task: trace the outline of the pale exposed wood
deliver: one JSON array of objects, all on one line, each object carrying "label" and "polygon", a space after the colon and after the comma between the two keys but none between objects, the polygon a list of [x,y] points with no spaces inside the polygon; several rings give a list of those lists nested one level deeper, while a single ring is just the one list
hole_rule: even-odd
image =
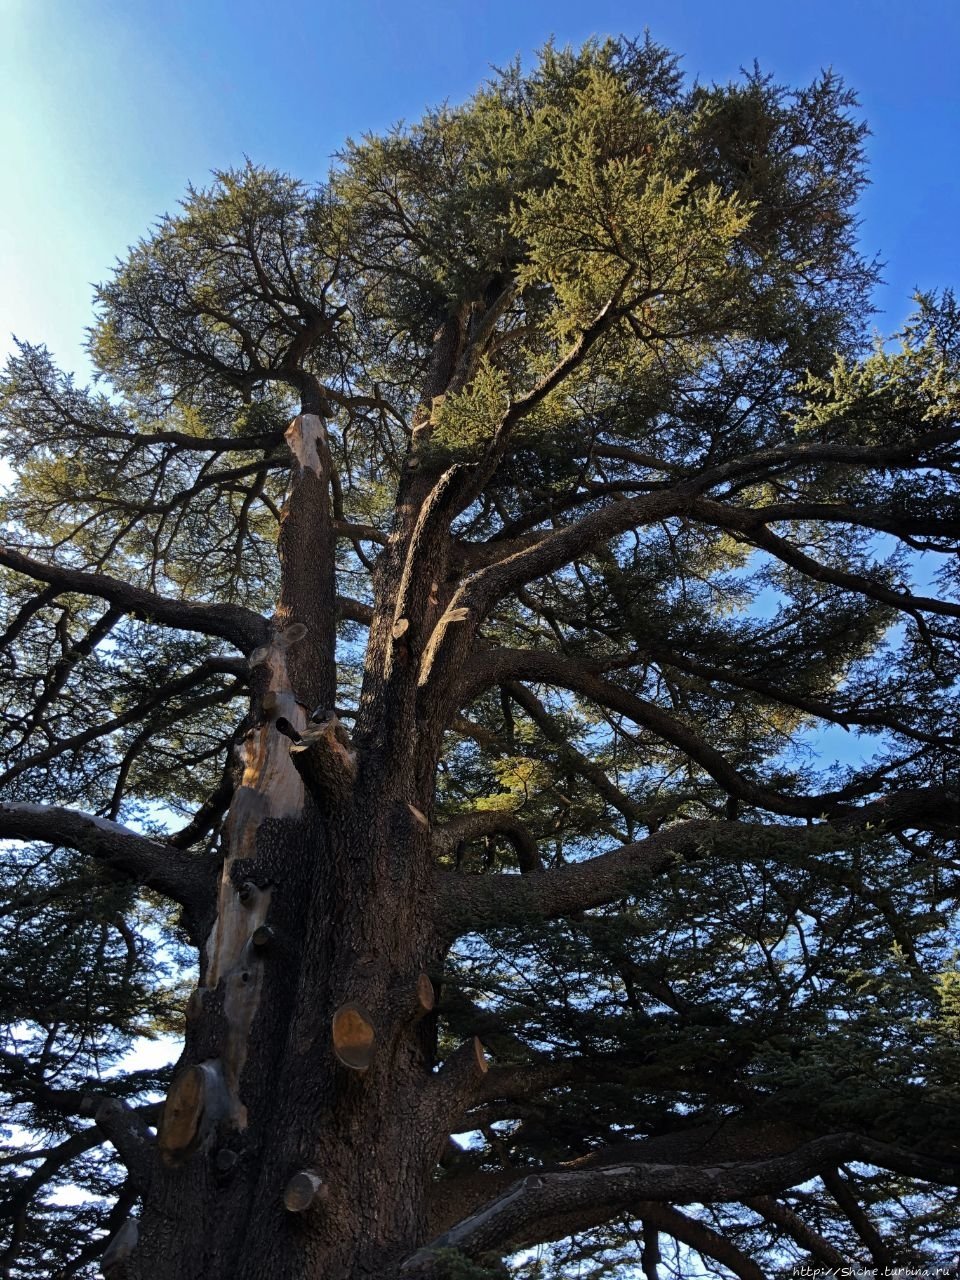
[{"label": "pale exposed wood", "polygon": [[167,1096],[158,1133],[159,1147],[163,1156],[169,1158],[178,1156],[189,1150],[197,1138],[205,1102],[206,1074],[200,1065],[193,1065],[175,1077]]},{"label": "pale exposed wood", "polygon": [[436,994],[433,984],[428,974],[422,971],[418,977],[416,988],[416,999],[417,1005],[424,1015],[432,1010],[435,1006]]},{"label": "pale exposed wood", "polygon": [[229,1095],[222,1064],[219,1060],[210,1060],[191,1066],[178,1073],[172,1083],[166,1099],[158,1128],[158,1146],[165,1163],[171,1164],[194,1150],[204,1133],[208,1133],[231,1108],[232,1100]]},{"label": "pale exposed wood", "polygon": [[[290,818],[298,816],[303,807],[304,791],[302,780],[290,759],[288,742],[272,722],[256,726],[245,738],[240,751],[243,770],[241,784],[234,795],[225,827],[226,855],[220,886],[217,921],[207,945],[206,984],[212,987],[237,964],[253,928],[262,923],[269,905],[269,891],[262,891],[242,900],[233,885],[229,870],[236,857],[254,857],[257,827],[267,818]],[[286,646],[276,639],[264,650],[269,672],[268,694],[274,713],[281,715],[299,730],[306,726],[306,711],[295,700],[286,669]]]},{"label": "pale exposed wood", "polygon": [[355,1071],[366,1071],[372,1061],[375,1039],[375,1029],[369,1014],[360,1006],[351,1001],[341,1006],[333,1016],[332,1031],[334,1051],[341,1064]]},{"label": "pale exposed wood", "polygon": [[448,607],[438,620],[430,635],[421,660],[418,683],[421,687],[427,685],[435,662],[448,628],[452,624],[467,621],[470,617],[470,608],[463,606],[458,607]]},{"label": "pale exposed wood", "polygon": [[428,819],[419,808],[408,802],[407,807],[416,822],[425,828],[429,828],[430,824]]},{"label": "pale exposed wood", "polygon": [[281,648],[286,649],[304,639],[308,633],[308,628],[305,623],[298,622],[294,622],[277,635],[277,643]]},{"label": "pale exposed wood", "polygon": [[[220,883],[216,923],[206,944],[205,984],[212,989],[223,981],[226,1030],[219,1067],[232,1121],[241,1128],[246,1125],[246,1111],[239,1097],[239,1082],[247,1057],[248,1036],[259,1004],[263,981],[263,963],[258,953],[270,944],[272,933],[265,924],[272,894],[247,880],[237,889],[232,881],[231,869],[237,858],[254,859],[258,828],[267,820],[298,818],[304,805],[304,784],[291,759],[288,738],[278,730],[278,721],[289,725],[296,736],[307,726],[307,711],[295,697],[287,665],[289,649],[307,637],[308,627],[295,620],[250,655],[249,665],[257,670],[263,720],[246,735],[239,752],[243,772],[224,827],[225,858]],[[317,415],[303,415],[292,422],[285,436],[302,474],[308,470],[321,473],[321,452],[326,449],[326,431]]]},{"label": "pale exposed wood", "polygon": [[247,941],[234,967],[224,977],[224,1012],[226,1028],[221,1057],[224,1080],[230,1099],[231,1118],[241,1128],[246,1126],[246,1108],[240,1101],[238,1093],[240,1078],[246,1061],[248,1037],[260,1000],[263,984],[263,963],[255,953],[251,944]]},{"label": "pale exposed wood", "polygon": [[309,470],[320,476],[322,470],[322,464],[320,454],[321,447],[327,447],[327,433],[322,419],[316,414],[300,414],[291,422],[285,433],[286,443],[299,464],[301,472]]},{"label": "pale exposed wood", "polygon": [[433,984],[428,974],[422,971],[414,981],[400,984],[391,992],[390,1007],[391,1020],[397,1019],[412,1023],[417,1022],[433,1010],[435,1006],[436,996]]},{"label": "pale exposed wood", "polygon": [[472,1042],[472,1046],[477,1070],[484,1075],[489,1071],[489,1062],[480,1039],[474,1035]]},{"label": "pale exposed wood", "polygon": [[393,625],[391,634],[394,639],[398,639],[404,635],[410,627],[409,619],[402,617],[396,620]]},{"label": "pale exposed wood", "polygon": [[284,1206],[291,1213],[302,1213],[313,1205],[326,1199],[329,1192],[320,1175],[312,1170],[304,1170],[295,1174],[288,1182],[284,1192]]}]

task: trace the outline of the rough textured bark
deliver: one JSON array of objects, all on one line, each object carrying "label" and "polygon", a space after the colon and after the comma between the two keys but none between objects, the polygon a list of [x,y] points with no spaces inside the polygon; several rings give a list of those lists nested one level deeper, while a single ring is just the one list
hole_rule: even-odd
[{"label": "rough textured bark", "polygon": [[[352,1277],[386,1275],[424,1237],[426,1194],[443,1141],[486,1067],[478,1044],[435,1074],[429,1013],[434,997],[426,975],[441,960],[431,888],[429,824],[413,802],[428,806],[414,735],[404,753],[373,740],[358,758],[332,711],[313,710],[317,701],[334,706],[333,638],[336,614],[326,448],[320,418],[303,414],[286,434],[295,462],[280,538],[282,587],[271,639],[250,655],[253,723],[240,748],[240,780],[229,805],[215,923],[203,951],[199,987],[190,1001],[186,1046],[159,1127],[159,1157],[149,1165],[137,1244],[122,1260],[129,1277],[167,1279]],[[391,684],[373,669],[367,684],[402,715],[411,698],[402,677]],[[325,1188],[300,1208],[301,1188],[313,1179]]]}]

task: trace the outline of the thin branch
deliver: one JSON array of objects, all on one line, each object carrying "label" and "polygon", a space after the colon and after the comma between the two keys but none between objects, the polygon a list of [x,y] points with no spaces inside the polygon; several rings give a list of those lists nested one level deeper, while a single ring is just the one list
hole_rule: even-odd
[{"label": "thin branch", "polygon": [[[647,701],[596,674],[585,664],[548,651],[501,648],[473,656],[461,669],[458,702],[463,706],[496,684],[518,678],[544,682],[571,691],[626,717],[677,748],[698,765],[729,795],[762,809],[789,816],[810,818],[847,816],[851,820],[914,821],[924,829],[941,829],[944,823],[953,824],[960,816],[960,797],[946,788],[905,794],[903,803],[892,796],[866,814],[866,807],[858,808],[849,802],[878,788],[878,779],[856,784],[856,788],[810,796],[790,795],[756,783],[734,767],[725,756],[702,737],[694,727],[657,704]],[[940,807],[927,810],[915,808],[913,801],[924,796]]]}]

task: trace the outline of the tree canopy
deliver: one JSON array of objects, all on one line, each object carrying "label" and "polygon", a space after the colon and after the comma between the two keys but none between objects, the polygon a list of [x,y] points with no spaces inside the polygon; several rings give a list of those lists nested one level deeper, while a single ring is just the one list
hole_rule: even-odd
[{"label": "tree canopy", "polygon": [[[4,1276],[91,1276],[107,1237],[139,1213],[144,1251],[170,1115],[157,1100],[195,1064],[222,1062],[231,1102],[188,1152],[218,1171],[218,1195],[258,1202],[287,1153],[247,1185],[222,1153],[263,1152],[282,1119],[262,1119],[257,1071],[281,1079],[296,1053],[253,1006],[240,1053],[191,1028],[230,988],[213,941],[230,929],[229,886],[283,898],[284,870],[256,876],[272,840],[300,862],[298,904],[278,907],[287,1009],[373,1010],[378,1062],[331,1094],[356,1117],[395,1068],[398,1112],[418,1089],[433,1099],[417,1152],[425,1183],[404,1227],[399,1207],[363,1263],[332,1262],[324,1276],[496,1274],[502,1258],[516,1276],[789,1274],[794,1263],[944,1266],[958,1248],[960,981],[956,962],[960,405],[960,312],[951,294],[918,297],[915,315],[891,341],[871,332],[876,265],[857,246],[865,129],[852,94],[833,73],[791,90],[755,69],[729,85],[687,84],[672,55],[649,39],[543,50],[535,67],[500,70],[466,103],[345,145],[326,181],[314,186],[251,163],[188,192],[98,287],[90,347],[101,381],[81,389],[40,346],[21,344],[1,386],[0,429],[14,478],[3,501],[0,729],[3,930],[1,1084],[9,1116],[0,1190],[8,1219]],[[319,1214],[278,1252],[277,1277],[316,1276],[329,1231]],[[177,1073],[124,1067],[133,1036],[187,1033]],[[431,981],[414,1040],[389,993],[418,964]],[[116,1276],[147,1276],[149,1253],[113,1264]],[[200,956],[199,1002],[183,1011]],[[318,1143],[327,1115],[298,1126]],[[307,797],[285,809],[290,777]]]}]

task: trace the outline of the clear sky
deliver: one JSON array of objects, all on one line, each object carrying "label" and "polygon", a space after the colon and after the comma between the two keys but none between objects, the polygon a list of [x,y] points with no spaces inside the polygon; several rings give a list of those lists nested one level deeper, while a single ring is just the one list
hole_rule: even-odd
[{"label": "clear sky", "polygon": [[83,331],[90,318],[90,287],[161,212],[172,209],[189,181],[203,185],[210,171],[251,159],[310,180],[324,177],[330,156],[346,136],[381,129],[400,118],[415,119],[426,104],[462,99],[495,66],[520,53],[525,59],[552,34],[560,43],[579,43],[592,34],[639,34],[646,25],[656,39],[682,55],[686,71],[705,80],[726,79],[756,59],[781,80],[801,84],[829,64],[857,89],[873,134],[869,147],[873,184],[862,203],[864,247],[887,263],[878,325],[894,328],[905,315],[913,288],[960,284],[960,109],[960,0],[644,0],[272,0],[0,0],[0,352],[9,349],[9,333],[48,344],[64,366],[84,373]]}]

